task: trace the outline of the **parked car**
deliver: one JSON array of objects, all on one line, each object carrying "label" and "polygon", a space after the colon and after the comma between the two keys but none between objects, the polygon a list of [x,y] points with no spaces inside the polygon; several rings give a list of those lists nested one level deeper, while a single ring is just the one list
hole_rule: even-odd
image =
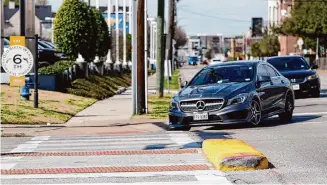
[{"label": "parked car", "polygon": [[188,65],[197,65],[199,60],[197,56],[189,56],[188,59]]},{"label": "parked car", "polygon": [[187,82],[182,83],[182,90],[175,96],[171,100],[169,111],[169,125],[171,129],[176,129],[189,130],[191,126],[238,123],[246,123],[255,126],[259,125],[262,119],[270,117],[275,115],[279,115],[280,120],[287,122],[292,119],[294,107],[294,94],[290,81],[281,74],[273,66],[266,62],[262,61],[245,61],[239,62],[235,61],[233,62],[219,63],[214,65],[208,66],[198,72],[189,83]]},{"label": "parked car", "polygon": [[303,57],[299,56],[284,56],[280,57],[272,57],[267,59],[267,62],[274,66],[280,73],[291,81],[292,85],[292,87],[296,95],[311,95],[314,97],[320,97],[320,79],[317,73],[317,72],[313,70],[319,68],[317,67],[319,66],[315,65],[310,66],[310,65]]},{"label": "parked car", "polygon": [[39,67],[43,67],[51,65],[60,60],[63,60],[67,58],[61,53],[59,52],[56,52],[56,50],[52,48],[47,48],[42,45],[40,41],[38,47],[38,52],[39,56],[38,57],[38,61]]}]

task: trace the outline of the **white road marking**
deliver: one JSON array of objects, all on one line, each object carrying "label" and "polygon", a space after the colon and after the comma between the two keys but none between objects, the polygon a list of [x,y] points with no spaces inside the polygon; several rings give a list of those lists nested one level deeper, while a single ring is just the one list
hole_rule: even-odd
[{"label": "white road marking", "polygon": [[[39,144],[46,140],[47,140],[51,137],[49,136],[38,136],[32,138],[31,141],[28,141],[23,144],[18,145],[18,146],[9,152],[10,153],[18,153],[27,152],[31,152],[37,148]],[[14,167],[23,157],[1,157],[1,169],[10,169]]]},{"label": "white road marking", "polygon": [[302,116],[317,115],[323,115],[327,114],[327,112],[311,112],[307,113],[293,113],[293,116]]},{"label": "white road marking", "polygon": [[214,182],[214,184],[227,184],[225,185],[230,184],[228,185],[234,184],[227,180],[228,179],[224,176],[220,176],[212,174],[213,175],[195,175],[195,176],[199,182]]},{"label": "white road marking", "polygon": [[33,140],[40,141],[44,141],[49,140],[50,136],[38,136],[34,137],[30,140],[32,140],[35,141]]},{"label": "white road marking", "polygon": [[189,137],[189,135],[185,133],[180,133],[178,134],[172,133],[167,134],[170,136],[170,139],[179,145],[194,144],[196,144],[197,145],[195,141]]},{"label": "white road marking", "polygon": [[58,174],[40,174],[18,175],[1,175],[2,180],[3,179],[37,179],[64,178],[91,178],[112,177],[145,177],[164,176],[172,176],[176,175],[185,176],[192,175],[199,176],[199,178],[204,178],[203,176],[207,175],[211,176],[214,175],[218,177],[220,176],[224,176],[224,173],[220,171],[214,170],[197,170],[195,171],[173,171],[151,172],[129,172],[107,173],[84,173]]}]

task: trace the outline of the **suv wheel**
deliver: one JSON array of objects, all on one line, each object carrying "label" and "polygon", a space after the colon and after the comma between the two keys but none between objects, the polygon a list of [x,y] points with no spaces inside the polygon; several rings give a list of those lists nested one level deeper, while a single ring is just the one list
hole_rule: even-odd
[{"label": "suv wheel", "polygon": [[317,98],[321,97],[320,96],[320,90],[317,90],[312,93],[312,97]]},{"label": "suv wheel", "polygon": [[288,122],[292,120],[293,113],[294,107],[294,103],[292,99],[292,96],[290,95],[288,95],[286,99],[285,106],[285,112],[280,114],[279,115],[279,119],[284,122]]},{"label": "suv wheel", "polygon": [[261,107],[258,101],[254,100],[251,103],[249,110],[248,119],[248,121],[247,122],[253,126],[257,126],[260,125],[261,121],[262,115]]}]

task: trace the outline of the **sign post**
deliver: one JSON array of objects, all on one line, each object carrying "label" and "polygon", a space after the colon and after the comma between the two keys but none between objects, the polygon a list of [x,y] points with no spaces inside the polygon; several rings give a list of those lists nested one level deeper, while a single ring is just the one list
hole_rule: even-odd
[{"label": "sign post", "polygon": [[[10,47],[3,53],[1,62],[2,66],[6,73],[10,74],[10,86],[21,86],[25,85],[25,77],[32,69],[34,64],[34,90],[35,88],[34,97],[34,108],[38,108],[38,67],[37,63],[38,59],[38,34],[33,37],[17,36],[13,36],[9,37],[10,39]],[[35,39],[35,59],[29,49],[25,45],[25,39]]]}]

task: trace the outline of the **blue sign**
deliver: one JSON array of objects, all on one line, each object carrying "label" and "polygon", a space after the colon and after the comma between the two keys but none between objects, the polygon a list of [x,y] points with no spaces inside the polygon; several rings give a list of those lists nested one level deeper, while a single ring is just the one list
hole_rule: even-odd
[{"label": "blue sign", "polygon": [[[110,24],[112,29],[116,29],[116,15],[115,13],[111,13],[110,20]],[[123,26],[124,22],[123,13],[119,13],[118,16],[119,23],[118,25],[120,30],[123,30]],[[126,14],[126,33],[129,33],[129,24],[128,17]],[[108,15],[107,13],[103,13],[103,15],[107,23],[108,23]]]}]

